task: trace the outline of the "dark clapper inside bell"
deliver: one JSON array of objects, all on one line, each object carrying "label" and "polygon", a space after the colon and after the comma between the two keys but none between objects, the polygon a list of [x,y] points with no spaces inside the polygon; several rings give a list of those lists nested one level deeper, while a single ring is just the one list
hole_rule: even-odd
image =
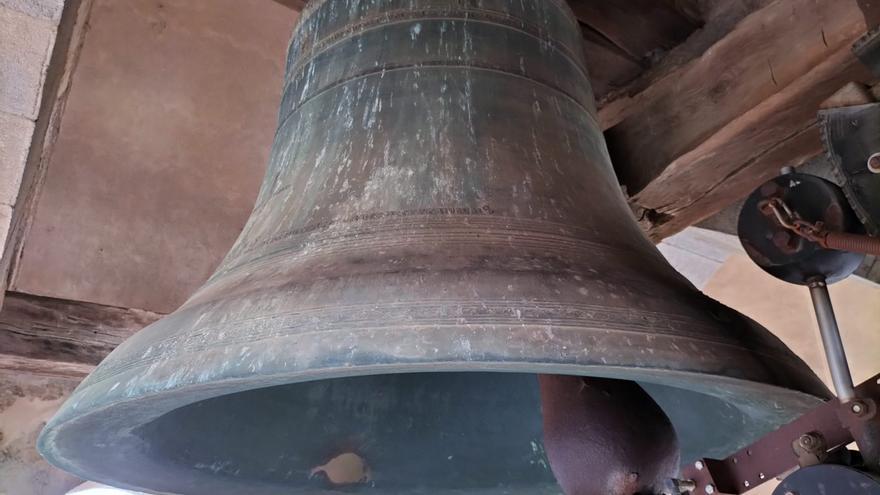
[{"label": "dark clapper inside bell", "polygon": [[578,24],[562,0],[314,0],[303,10],[290,48],[278,127],[266,176],[247,226],[213,276],[178,310],[141,331],[117,348],[81,385],[43,431],[38,446],[48,461],[82,478],[146,492],[223,495],[366,493],[387,494],[622,494],[643,493],[677,472],[677,464],[701,457],[723,457],[795,417],[829,395],[802,361],[761,326],[700,294],[664,260],[633,219],[611,167],[589,85]]}]

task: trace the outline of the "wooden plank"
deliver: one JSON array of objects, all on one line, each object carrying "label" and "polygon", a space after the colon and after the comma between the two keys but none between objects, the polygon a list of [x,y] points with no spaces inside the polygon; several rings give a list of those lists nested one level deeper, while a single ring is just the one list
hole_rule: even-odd
[{"label": "wooden plank", "polygon": [[[660,0],[670,8],[674,9],[683,16],[695,24],[699,24],[709,18],[706,14],[707,7],[711,7],[716,5],[720,2],[707,2],[704,0]],[[728,2],[739,1],[741,0],[727,0]]]},{"label": "wooden plank", "polygon": [[619,1],[597,0],[570,0],[569,4],[579,20],[592,28],[619,47],[636,60],[650,58],[654,53],[671,49],[690,35],[698,26],[667,4],[656,0],[635,0]]},{"label": "wooden plank", "polygon": [[63,378],[83,379],[94,370],[96,366],[82,363],[73,363],[31,358],[8,354],[4,353],[0,353],[0,370],[9,371],[16,373]]},{"label": "wooden plank", "polygon": [[657,242],[705,219],[710,217],[727,206],[741,199],[762,183],[779,174],[780,168],[785,165],[798,166],[804,163],[821,152],[821,144],[819,132],[814,122],[810,122],[805,128],[792,131],[792,134],[783,138],[774,146],[755,157],[753,161],[731,172],[718,182],[711,183],[707,180],[701,187],[705,188],[699,197],[680,209],[670,212],[643,209],[640,223],[651,239]]},{"label": "wooden plank", "polygon": [[749,15],[701,57],[687,64],[644,91],[635,110],[606,133],[615,167],[636,208],[642,210],[650,235],[656,239],[669,235],[714,213],[749,192],[780,167],[819,152],[820,143],[814,123],[819,104],[851,80],[867,82],[873,78],[851,53],[850,46],[869,26],[856,0],[788,0],[775,2]]},{"label": "wooden plank", "polygon": [[129,309],[8,292],[0,316],[0,368],[33,372],[41,369],[39,374],[64,375],[86,371],[98,363],[117,346],[127,338],[162,315],[143,310]]},{"label": "wooden plank", "polygon": [[584,46],[584,58],[589,69],[590,83],[596,99],[600,99],[610,92],[625,86],[643,72],[644,68],[640,63],[621,49],[588,27],[582,30]]},{"label": "wooden plank", "polygon": [[651,237],[663,238],[703,219],[749,193],[756,187],[776,174],[783,165],[797,165],[822,152],[821,137],[817,126],[816,113],[826,99],[851,80],[870,80],[872,76],[852,55],[848,47],[843,47],[838,52],[780,93],[758,105],[720,130],[691,151],[675,160],[642,191],[633,198],[636,203],[674,218],[651,226]]},{"label": "wooden plank", "polygon": [[[867,30],[861,13],[854,0],[827,1],[805,0],[791,0],[775,3],[749,16],[727,36],[716,44],[702,57],[684,67],[673,76],[646,89],[640,111],[630,116],[607,132],[621,177],[631,193],[641,191],[675,159],[692,150],[705,139],[750,109],[783,89],[843,47],[847,47]],[[642,149],[652,150],[647,155]]]},{"label": "wooden plank", "polygon": [[689,11],[688,16],[695,16],[703,21],[703,26],[691,34],[689,38],[674,48],[626,87],[606,96],[603,100],[598,101],[600,121],[603,131],[618,124],[627,116],[638,110],[643,100],[647,100],[650,95],[644,92],[649,87],[677,73],[683,66],[701,57],[710,48],[726,36],[747,16],[772,2],[772,0],[726,0],[722,2],[712,2],[704,3],[700,0],[694,0],[694,5],[689,6],[675,0],[677,8]]}]

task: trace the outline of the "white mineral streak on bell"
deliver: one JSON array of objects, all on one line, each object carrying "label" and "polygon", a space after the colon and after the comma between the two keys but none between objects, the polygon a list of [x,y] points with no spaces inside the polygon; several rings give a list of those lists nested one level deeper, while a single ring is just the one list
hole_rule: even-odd
[{"label": "white mineral streak on bell", "polygon": [[316,64],[312,62],[308,64],[308,69],[306,75],[300,94],[299,103],[301,103],[308,95],[308,91],[310,87],[315,74]]},{"label": "white mineral streak on bell", "polygon": [[378,91],[378,85],[373,91],[376,95],[371,106],[365,107],[364,118],[363,124],[366,129],[372,129],[376,126],[378,113],[382,110],[382,103]]},{"label": "white mineral streak on bell", "polygon": [[337,108],[337,115],[340,119],[344,129],[351,130],[354,125],[354,114],[352,109],[354,108],[354,96],[349,86],[345,85],[342,89],[342,96],[340,104]]},{"label": "white mineral streak on bell", "polygon": [[540,168],[542,165],[542,156],[538,140],[537,133],[534,123],[531,129],[531,134],[533,149],[533,154],[536,164],[536,166]]},{"label": "white mineral streak on bell", "polygon": [[447,28],[447,21],[442,21],[439,31],[438,42],[438,47],[437,54],[441,53],[441,49],[446,48],[448,55],[448,45],[445,45],[444,40],[444,36],[446,32]]},{"label": "white mineral streak on bell", "polygon": [[211,471],[216,474],[221,471],[230,471],[226,469],[233,464],[232,461],[216,461],[210,464],[202,463],[197,463],[193,466],[197,469],[207,469]]},{"label": "white mineral streak on bell", "polygon": [[418,37],[421,31],[421,24],[419,23],[415,23],[410,29],[410,33],[412,41],[415,41]]}]

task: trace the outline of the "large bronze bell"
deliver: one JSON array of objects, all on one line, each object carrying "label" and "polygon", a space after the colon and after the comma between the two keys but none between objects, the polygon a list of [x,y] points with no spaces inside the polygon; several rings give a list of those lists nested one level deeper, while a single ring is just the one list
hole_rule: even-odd
[{"label": "large bronze bell", "polygon": [[537,373],[633,380],[656,401],[674,425],[684,460],[728,454],[815,404],[828,393],[808,368],[765,329],[700,294],[668,265],[633,220],[612,169],[596,114],[583,60],[579,27],[563,0],[314,0],[303,12],[291,46],[278,129],[266,178],[251,216],[238,241],[214,275],[180,309],[125,341],[86,379],[43,431],[38,447],[50,462],[79,476],[141,491],[193,494],[316,494],[349,491],[389,494],[548,494],[560,491],[547,464]]}]

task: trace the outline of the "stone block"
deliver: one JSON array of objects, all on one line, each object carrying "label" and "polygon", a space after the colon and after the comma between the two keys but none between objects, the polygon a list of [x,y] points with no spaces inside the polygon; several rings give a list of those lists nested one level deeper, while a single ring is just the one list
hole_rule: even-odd
[{"label": "stone block", "polygon": [[48,19],[34,17],[4,6],[0,6],[0,110],[35,120],[39,109],[41,94],[47,66],[49,62],[56,35],[56,23]]},{"label": "stone block", "polygon": [[34,122],[26,118],[6,113],[0,111],[0,204],[14,206],[18,193],[34,130]]},{"label": "stone block", "polygon": [[[13,210],[10,206],[4,205],[0,205],[0,256],[5,252],[6,242],[11,224]],[[4,492],[0,491],[0,495]]]},{"label": "stone block", "polygon": [[0,0],[0,6],[6,7],[13,10],[33,16],[51,20],[56,24],[60,21],[60,19],[64,4],[64,0]]}]

